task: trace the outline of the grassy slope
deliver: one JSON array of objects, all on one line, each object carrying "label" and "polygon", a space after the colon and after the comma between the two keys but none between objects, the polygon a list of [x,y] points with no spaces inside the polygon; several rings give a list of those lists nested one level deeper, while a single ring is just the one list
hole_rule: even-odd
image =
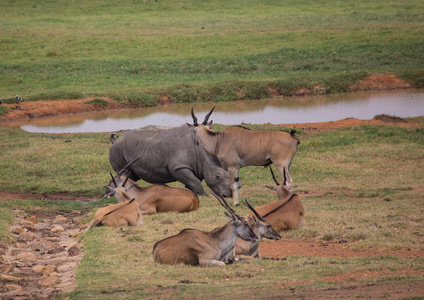
[{"label": "grassy slope", "polygon": [[[72,0],[65,3],[54,1],[3,1],[0,5],[0,51],[2,58],[0,62],[0,98],[12,99],[17,93],[27,99],[70,98],[92,95],[112,96],[118,99],[136,98],[143,94],[173,93],[174,101],[191,101],[196,98],[220,100],[237,98],[234,85],[250,90],[252,85],[244,85],[240,82],[251,82],[276,87],[284,94],[289,94],[301,86],[312,88],[318,84],[326,87],[319,92],[347,91],[352,82],[367,75],[378,73],[394,73],[406,78],[417,86],[423,86],[424,54],[424,4],[417,0],[402,4],[397,1],[233,1],[162,1],[147,3],[140,1],[84,1]],[[255,89],[249,93],[249,97],[264,97],[267,92],[254,85]],[[189,85],[193,88],[181,90],[181,86]]]},{"label": "grassy slope", "polygon": [[[361,126],[307,136],[300,131],[301,142],[290,172],[301,190],[338,190],[342,192],[309,197],[302,200],[307,213],[307,225],[301,229],[285,233],[283,237],[298,240],[313,239],[336,242],[345,239],[353,249],[396,250],[423,249],[423,203],[422,199],[424,131],[386,126]],[[89,298],[116,299],[156,297],[168,293],[176,297],[192,298],[198,295],[228,296],[229,291],[241,297],[246,294],[246,286],[255,291],[257,297],[279,293],[282,282],[297,289],[334,288],[343,284],[324,280],[321,276],[356,272],[410,269],[422,269],[422,258],[406,259],[389,256],[342,258],[326,258],[289,256],[283,261],[256,261],[239,263],[223,268],[206,269],[183,266],[158,266],[153,263],[151,251],[155,242],[188,227],[210,230],[226,222],[223,210],[212,197],[201,197],[200,210],[189,214],[162,214],[144,217],[145,225],[139,228],[116,229],[108,228],[96,228],[83,235],[86,255],[78,269],[78,289],[71,294],[73,299],[85,299]],[[77,194],[101,195],[102,187],[108,180],[108,134],[72,134],[68,136],[33,134],[14,129],[3,129],[0,133],[0,185],[9,191],[56,192],[69,192]],[[240,174],[243,186],[240,194],[255,206],[275,199],[274,193],[263,186],[272,182],[268,170],[257,167],[245,167]],[[3,224],[9,223],[13,208],[21,208],[27,211],[46,210],[54,211],[93,208],[85,204],[39,201],[29,202],[17,201],[1,203]],[[416,282],[423,279],[420,275],[393,275],[381,277],[363,277],[352,280],[349,284],[388,284],[392,282]],[[247,209],[241,206],[236,209],[242,215],[247,214]],[[93,205],[101,207],[108,201],[102,201]],[[86,222],[94,215],[94,208],[87,217]],[[48,149],[53,158],[40,149]],[[255,128],[270,129],[273,127],[253,126]],[[3,237],[5,228],[0,227]]]}]

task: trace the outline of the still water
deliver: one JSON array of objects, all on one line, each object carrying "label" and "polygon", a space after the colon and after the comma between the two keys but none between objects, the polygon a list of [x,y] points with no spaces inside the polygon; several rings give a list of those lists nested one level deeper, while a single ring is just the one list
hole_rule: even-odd
[{"label": "still water", "polygon": [[174,126],[192,122],[190,111],[193,106],[196,115],[201,122],[208,111],[215,105],[215,110],[210,119],[216,123],[231,125],[246,123],[257,124],[271,123],[276,124],[288,124],[312,122],[334,121],[352,117],[365,120],[372,119],[375,115],[384,114],[401,117],[407,117],[424,116],[424,90],[396,90],[398,91],[368,92],[361,92],[333,95],[294,97],[281,97],[259,100],[221,102],[217,103],[171,104],[152,108],[113,110],[98,112],[34,119],[28,121],[10,122],[12,126],[21,126],[22,129],[30,132],[55,133],[100,132],[109,132],[139,128],[149,125]]}]

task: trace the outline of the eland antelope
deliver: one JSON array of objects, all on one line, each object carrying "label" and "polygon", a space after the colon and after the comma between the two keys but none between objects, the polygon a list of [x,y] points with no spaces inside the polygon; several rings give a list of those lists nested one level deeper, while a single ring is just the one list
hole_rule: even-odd
[{"label": "eland antelope", "polygon": [[225,225],[208,232],[195,229],[185,229],[175,235],[166,238],[156,243],[153,248],[153,255],[155,262],[165,264],[175,264],[198,265],[206,267],[211,266],[222,266],[234,260],[234,246],[238,237],[253,242],[257,241],[257,237],[249,225],[247,219],[239,216],[227,203],[222,196],[217,195],[212,192],[213,194],[221,204],[230,214],[225,213],[230,221]]},{"label": "eland antelope", "polygon": [[251,165],[256,166],[267,166],[274,162],[283,180],[283,184],[289,186],[293,185],[293,181],[290,175],[289,170],[291,164],[299,143],[299,139],[294,134],[294,129],[290,132],[270,130],[251,130],[241,126],[232,126],[221,132],[212,131],[206,124],[208,124],[208,118],[215,108],[212,108],[201,125],[197,123],[197,119],[192,108],[191,112],[193,120],[193,125],[189,125],[195,130],[198,139],[207,155],[212,159],[217,159],[222,167],[229,172],[233,201],[234,206],[239,204],[238,194],[239,174],[240,168]]}]

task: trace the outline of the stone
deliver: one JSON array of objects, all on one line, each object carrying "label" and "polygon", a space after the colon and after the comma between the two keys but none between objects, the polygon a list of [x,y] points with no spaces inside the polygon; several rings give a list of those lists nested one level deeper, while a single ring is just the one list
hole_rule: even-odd
[{"label": "stone", "polygon": [[4,281],[9,282],[19,283],[21,279],[18,277],[4,274],[0,276],[0,279]]},{"label": "stone", "polygon": [[54,225],[51,227],[51,231],[54,232],[64,232],[64,231],[63,227],[62,227],[58,225]]},{"label": "stone", "polygon": [[44,266],[40,265],[37,265],[32,267],[33,272],[39,274],[37,273],[42,273],[44,269]]},{"label": "stone", "polygon": [[17,259],[23,259],[32,260],[36,259],[36,256],[34,254],[27,252],[23,252],[25,253],[21,253],[16,256]]},{"label": "stone", "polygon": [[67,220],[67,218],[62,215],[57,215],[54,220],[53,222],[55,223],[59,223],[66,222]]},{"label": "stone", "polygon": [[14,267],[13,266],[12,264],[0,264],[0,272],[4,274],[4,273],[8,273],[12,271]]},{"label": "stone", "polygon": [[50,276],[46,278],[40,282],[40,286],[45,287],[51,286],[57,283],[58,283],[59,280],[57,276]]},{"label": "stone", "polygon": [[7,243],[1,242],[0,243],[0,249],[7,250],[9,249],[9,245],[5,244]]},{"label": "stone", "polygon": [[29,221],[30,221],[34,224],[37,224],[38,223],[37,220],[36,216],[35,215],[31,216],[32,217],[25,219]]},{"label": "stone", "polygon": [[16,243],[16,248],[22,249],[23,248],[28,248],[28,245],[24,243],[18,243],[20,242]]},{"label": "stone", "polygon": [[13,229],[12,228],[12,233],[16,234],[18,235],[23,233],[26,232],[25,228],[21,227],[17,227]]},{"label": "stone", "polygon": [[22,287],[18,285],[14,284],[5,284],[4,287],[5,290],[10,291],[18,291],[22,290]]},{"label": "stone", "polygon": [[52,265],[46,265],[43,269],[42,274],[43,272],[43,276],[46,276],[56,272],[56,266]]},{"label": "stone", "polygon": [[34,239],[34,235],[33,234],[28,232],[26,232],[19,234],[19,236],[17,238],[18,242],[22,242],[31,241]]},{"label": "stone", "polygon": [[80,250],[75,246],[74,246],[68,249],[68,256],[75,256],[79,254],[80,252]]},{"label": "stone", "polygon": [[34,224],[34,223],[30,222],[32,221],[22,220],[24,221],[20,221],[20,225],[24,228],[30,231],[37,231],[37,229]]}]

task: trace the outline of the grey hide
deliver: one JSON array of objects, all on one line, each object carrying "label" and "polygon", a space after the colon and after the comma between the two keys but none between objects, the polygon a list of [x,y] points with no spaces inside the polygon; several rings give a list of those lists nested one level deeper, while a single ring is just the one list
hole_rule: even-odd
[{"label": "grey hide", "polygon": [[185,187],[191,190],[198,195],[206,195],[201,183],[204,178],[206,183],[215,193],[225,197],[230,197],[232,196],[228,172],[215,164],[208,161],[202,148],[196,139],[195,133],[187,124],[176,127],[171,127],[149,126],[126,132],[116,139],[110,139],[113,143],[110,149],[109,156],[109,160],[113,169],[118,172],[138,156],[142,153],[142,157],[132,165],[130,167],[132,171],[131,179],[137,181],[140,179],[150,183],[165,183],[177,181],[183,183]]}]

